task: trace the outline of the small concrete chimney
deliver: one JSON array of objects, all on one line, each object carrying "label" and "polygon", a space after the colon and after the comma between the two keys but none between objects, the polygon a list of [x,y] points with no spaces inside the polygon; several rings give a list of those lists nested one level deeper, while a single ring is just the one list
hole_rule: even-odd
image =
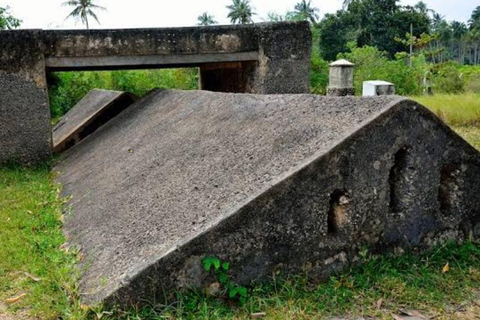
[{"label": "small concrete chimney", "polygon": [[353,84],[353,73],[355,64],[343,59],[334,62],[330,64],[329,79],[329,85],[327,89],[327,96],[346,96],[355,94],[355,90]]}]

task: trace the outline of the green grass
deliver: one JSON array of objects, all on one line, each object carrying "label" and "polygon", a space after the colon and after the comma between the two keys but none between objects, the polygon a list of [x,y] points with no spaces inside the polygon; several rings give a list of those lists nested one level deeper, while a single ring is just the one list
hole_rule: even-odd
[{"label": "green grass", "polygon": [[[66,241],[61,231],[61,209],[63,202],[58,198],[59,187],[53,183],[53,178],[47,167],[32,169],[10,168],[0,168],[0,298],[3,308],[0,308],[0,319],[4,308],[8,307],[8,312],[18,318],[33,316],[43,319],[55,319],[61,316],[71,319],[79,316],[78,302],[75,296],[76,274],[74,266],[76,259],[74,252],[68,254],[58,249]],[[14,298],[26,294],[19,301],[9,304],[6,299]]]},{"label": "green grass", "polygon": [[424,105],[427,107],[448,124],[460,135],[477,149],[480,150],[480,94],[470,94],[456,95],[438,94],[430,96],[420,96],[411,98]]},{"label": "green grass", "polygon": [[[480,282],[480,246],[469,242],[462,245],[448,244],[422,256],[407,254],[395,257],[391,256],[367,256],[365,263],[329,280],[325,283],[315,286],[309,285],[305,276],[293,277],[285,281],[275,279],[267,284],[254,286],[246,303],[242,305],[225,297],[209,297],[204,294],[192,292],[179,297],[177,302],[166,307],[161,305],[147,307],[143,309],[126,312],[118,312],[106,319],[250,319],[253,313],[265,312],[265,319],[322,319],[337,315],[362,316],[369,316],[381,319],[392,319],[391,314],[400,314],[400,310],[418,310],[421,314],[439,319],[454,319],[456,310],[470,307],[477,311],[475,303]],[[443,268],[448,262],[451,267],[449,272],[443,273]]]},{"label": "green grass", "polygon": [[[61,208],[63,201],[58,198],[58,186],[53,183],[53,177],[47,168],[28,169],[10,168],[0,170],[0,242],[0,301],[26,293],[23,299],[0,310],[0,314],[15,314],[14,319],[23,319],[30,315],[44,319],[249,319],[252,313],[265,312],[265,319],[320,319],[333,315],[359,315],[391,320],[391,313],[397,314],[403,309],[413,309],[437,319],[468,318],[469,312],[480,314],[480,309],[475,303],[480,297],[480,245],[470,242],[461,245],[448,244],[421,256],[406,254],[399,256],[376,256],[365,254],[364,264],[351,269],[319,285],[314,286],[308,283],[304,275],[282,280],[281,274],[267,284],[257,284],[250,287],[247,302],[243,305],[222,295],[214,297],[198,292],[179,293],[177,301],[167,306],[157,303],[139,310],[117,311],[94,309],[85,314],[76,293],[76,274],[73,264],[78,260],[75,252],[67,253],[59,249],[65,240],[61,233]],[[442,269],[449,262],[450,271],[443,274]],[[25,272],[41,279],[37,282],[28,277]],[[380,300],[381,306],[376,308]]]},{"label": "green grass", "polygon": [[453,127],[454,130],[467,141],[478,150],[480,151],[480,127],[474,127],[461,126],[457,127]]},{"label": "green grass", "polygon": [[480,95],[478,94],[450,95],[444,94],[438,94],[430,96],[425,96],[413,97],[413,99],[426,106],[447,123],[453,126],[480,126]]}]

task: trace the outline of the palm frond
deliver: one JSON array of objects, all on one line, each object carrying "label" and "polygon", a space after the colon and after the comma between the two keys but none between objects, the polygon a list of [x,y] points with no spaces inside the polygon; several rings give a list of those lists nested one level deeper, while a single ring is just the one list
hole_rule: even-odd
[{"label": "palm frond", "polygon": [[82,7],[81,9],[81,7],[77,7],[65,18],[67,19],[71,17],[77,19],[81,16]]},{"label": "palm frond", "polygon": [[92,8],[99,9],[105,11],[106,11],[108,10],[104,7],[98,5],[92,4],[91,3],[90,8]]},{"label": "palm frond", "polygon": [[68,0],[70,1],[66,1],[61,4],[63,6],[76,6],[80,5],[79,1],[75,0]]},{"label": "palm frond", "polygon": [[100,23],[97,16],[92,10],[88,9],[86,13],[95,19],[97,22],[97,23],[101,24]]}]

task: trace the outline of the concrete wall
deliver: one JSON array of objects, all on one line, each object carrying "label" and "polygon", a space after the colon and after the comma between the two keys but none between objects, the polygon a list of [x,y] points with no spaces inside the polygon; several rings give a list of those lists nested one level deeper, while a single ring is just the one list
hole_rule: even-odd
[{"label": "concrete wall", "polygon": [[201,67],[201,89],[213,91],[259,93],[306,93],[309,89],[309,74],[311,39],[309,24],[305,22],[284,22],[286,23],[225,26],[155,29],[82,30],[43,31],[39,30],[0,31],[0,122],[0,163],[11,161],[30,163],[39,162],[51,153],[51,138],[50,117],[46,91],[45,71],[98,70],[146,68]]},{"label": "concrete wall", "polygon": [[26,30],[24,31],[0,31],[0,163],[11,162],[34,163],[44,160],[51,154],[52,144],[50,121],[50,114],[46,89],[45,66],[43,51],[42,32],[38,30]]},{"label": "concrete wall", "polygon": [[[308,23],[284,23],[280,24],[257,24],[251,41],[257,41],[257,61],[243,62],[241,67],[225,69],[221,65],[217,68],[213,65],[201,66],[201,88],[205,90],[227,92],[245,92],[263,94],[288,93],[309,93],[310,56],[311,50],[311,35]],[[234,84],[232,88],[225,88],[219,80],[223,78]]]},{"label": "concrete wall", "polygon": [[199,66],[201,70],[201,88],[208,91],[263,93],[309,93],[309,66],[311,46],[311,36],[309,24],[305,22],[272,23],[249,25],[155,29],[95,30],[44,31],[46,64],[47,69],[53,71],[145,68]]}]

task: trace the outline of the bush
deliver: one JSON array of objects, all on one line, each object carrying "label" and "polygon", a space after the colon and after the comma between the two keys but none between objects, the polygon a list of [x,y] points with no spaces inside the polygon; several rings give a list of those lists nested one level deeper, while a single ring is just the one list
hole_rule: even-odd
[{"label": "bush", "polygon": [[388,60],[386,52],[379,51],[376,47],[366,46],[359,48],[352,44],[349,45],[351,52],[347,53],[342,53],[338,55],[338,59],[346,59],[355,63],[354,80],[355,89],[357,94],[362,95],[363,82],[369,80],[384,80],[395,84],[397,94],[402,95],[419,95],[422,91],[422,80],[426,72],[427,66],[424,56],[414,57],[412,68],[406,63],[407,59],[406,54],[397,54],[396,60]]},{"label": "bush", "polygon": [[465,84],[465,91],[472,93],[475,93],[480,94],[480,66],[475,66],[465,65],[458,68],[464,78]]},{"label": "bush", "polygon": [[162,70],[149,70],[86,72],[74,72],[52,73],[48,75],[49,89],[49,94],[51,114],[53,119],[59,118],[69,110],[91,90],[97,88],[113,90],[126,91],[142,96],[154,88],[159,88],[170,89],[174,88],[187,90],[198,88],[198,73],[197,69],[164,69]]},{"label": "bush", "polygon": [[461,93],[465,91],[465,79],[459,69],[459,64],[452,62],[446,62],[448,63],[441,64],[434,66],[433,71],[433,77],[434,91],[437,93],[443,93],[452,94]]},{"label": "bush", "polygon": [[312,54],[311,63],[310,80],[310,84],[311,88],[310,89],[311,93],[324,95],[326,93],[326,89],[328,85],[329,79],[329,64],[324,60],[317,54]]}]

